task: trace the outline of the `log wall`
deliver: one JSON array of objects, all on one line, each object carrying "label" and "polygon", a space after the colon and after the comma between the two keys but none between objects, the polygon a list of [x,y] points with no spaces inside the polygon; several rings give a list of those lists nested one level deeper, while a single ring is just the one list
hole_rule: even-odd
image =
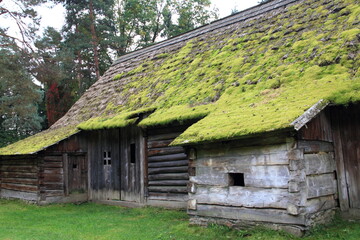
[{"label": "log wall", "polygon": [[[188,171],[188,165],[189,161],[186,153],[184,147],[173,147],[168,145],[188,127],[186,126],[182,126],[178,127],[174,126],[173,127],[150,129],[147,130],[147,198],[150,204],[152,201],[167,201],[182,202],[184,207],[186,206],[186,202],[188,198],[187,190],[187,186],[189,178]],[[165,204],[164,206],[169,206]]]},{"label": "log wall", "polygon": [[[282,143],[278,142],[265,142],[251,146],[251,139],[246,143],[238,141],[200,146],[196,147],[190,161],[190,169],[194,169],[190,181],[188,208],[188,212],[191,216],[191,222],[195,224],[207,224],[211,222],[242,227],[252,225],[263,224],[273,228],[285,230],[298,235],[315,223],[323,220],[328,215],[327,210],[332,210],[336,205],[336,193],[335,164],[332,144],[319,141],[309,141],[303,140],[299,142],[294,138],[284,138]],[[241,179],[234,181],[234,177]]]},{"label": "log wall", "polygon": [[29,201],[38,202],[39,182],[39,160],[38,156],[30,155],[22,155],[20,156],[3,156],[0,160],[0,197],[5,198],[17,198]]}]

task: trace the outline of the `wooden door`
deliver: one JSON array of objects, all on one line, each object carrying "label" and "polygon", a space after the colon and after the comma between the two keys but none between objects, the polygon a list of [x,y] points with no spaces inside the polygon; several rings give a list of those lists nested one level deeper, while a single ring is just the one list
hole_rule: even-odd
[{"label": "wooden door", "polygon": [[87,192],[88,180],[87,167],[88,169],[87,159],[86,155],[68,155],[68,185],[69,183],[68,190],[69,194],[76,193],[85,193]]},{"label": "wooden door", "polygon": [[120,160],[120,172],[121,200],[128,201],[137,202],[141,202],[142,198],[142,194],[141,192],[143,181],[141,170],[141,165],[143,162],[142,158],[144,149],[142,142],[142,138],[141,129],[137,127],[130,127],[132,126],[121,129],[120,133],[121,137],[120,144],[120,149],[121,155]]},{"label": "wooden door", "polygon": [[338,179],[339,183],[340,205],[342,210],[347,210],[348,208],[355,209],[360,209],[360,104],[355,105],[351,105],[347,107],[336,107],[333,112],[332,117],[332,121],[334,133],[334,138],[335,154],[337,161],[337,165],[339,178]]}]

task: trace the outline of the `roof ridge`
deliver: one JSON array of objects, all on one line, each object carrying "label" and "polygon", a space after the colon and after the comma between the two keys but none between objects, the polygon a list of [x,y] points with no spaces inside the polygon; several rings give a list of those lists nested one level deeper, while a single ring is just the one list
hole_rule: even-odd
[{"label": "roof ridge", "polygon": [[275,0],[267,3],[260,4],[237,13],[212,22],[209,24],[205,25],[163,41],[154,44],[149,46],[126,54],[120,57],[114,61],[113,66],[143,54],[168,46],[176,44],[180,42],[195,38],[196,37],[215,30],[221,28],[252,18],[271,11],[283,7],[285,7],[290,4],[301,0]]}]

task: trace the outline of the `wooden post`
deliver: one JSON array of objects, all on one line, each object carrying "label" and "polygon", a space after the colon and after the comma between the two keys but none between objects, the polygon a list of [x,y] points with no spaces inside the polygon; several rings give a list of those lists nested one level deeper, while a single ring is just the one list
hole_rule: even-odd
[{"label": "wooden post", "polygon": [[68,170],[68,155],[69,154],[65,153],[63,155],[63,166],[64,170],[63,168],[64,175],[63,173],[64,183],[64,192],[65,196],[68,196],[69,194],[69,178],[68,180],[69,175]]}]

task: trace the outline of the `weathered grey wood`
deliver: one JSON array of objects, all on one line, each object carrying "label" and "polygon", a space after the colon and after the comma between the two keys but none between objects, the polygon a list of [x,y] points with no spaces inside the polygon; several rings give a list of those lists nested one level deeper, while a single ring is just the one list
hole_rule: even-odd
[{"label": "weathered grey wood", "polygon": [[3,182],[0,187],[3,189],[13,190],[27,192],[37,192],[38,188],[38,186],[34,185],[15,184],[11,183],[5,183]]},{"label": "weathered grey wood", "polygon": [[38,171],[38,170],[37,166],[32,165],[28,166],[24,166],[20,165],[21,166],[14,166],[4,165],[0,167],[0,171],[3,172],[20,172],[33,173],[37,173]]},{"label": "weathered grey wood", "polygon": [[178,180],[176,179],[183,180],[188,180],[189,178],[189,174],[187,173],[167,173],[163,174],[149,175],[148,178],[150,181],[153,180]]},{"label": "weathered grey wood", "polygon": [[304,113],[289,125],[293,125],[296,130],[299,130],[306,124],[316,117],[316,115],[320,113],[329,103],[329,102],[322,99],[319,101],[311,107]]},{"label": "weathered grey wood", "polygon": [[187,187],[177,186],[150,186],[148,187],[150,192],[160,192],[183,193],[187,193]]},{"label": "weathered grey wood", "polygon": [[[279,154],[283,154],[289,150],[284,138],[284,144],[270,145],[243,147],[239,146],[233,147],[230,145],[218,145],[211,148],[200,146],[202,147],[197,149],[197,159],[204,158],[223,157],[221,156],[232,157],[247,156],[256,155],[260,155]],[[276,158],[273,159],[276,160]]]},{"label": "weathered grey wood", "polygon": [[38,179],[34,179],[33,177],[33,179],[17,178],[2,178],[2,183],[11,183],[18,184],[33,185],[37,185],[38,181]]},{"label": "weathered grey wood", "polygon": [[287,151],[283,151],[275,153],[267,154],[252,154],[244,155],[243,152],[239,151],[239,154],[236,156],[211,157],[211,161],[206,161],[209,159],[203,157],[199,158],[194,162],[196,166],[207,166],[216,167],[227,166],[232,167],[242,165],[262,166],[264,165],[268,166],[275,165],[285,165],[289,163],[289,159],[287,155],[288,153]]},{"label": "weathered grey wood", "polygon": [[328,152],[333,152],[334,150],[332,143],[328,142],[317,141],[299,140],[296,148],[303,149],[305,154],[309,153]]},{"label": "weathered grey wood", "polygon": [[329,173],[331,174],[327,174],[317,175],[307,176],[306,180],[307,186],[307,199],[323,196],[335,194],[337,193],[337,182],[335,179],[334,173]]},{"label": "weathered grey wood", "polygon": [[253,221],[262,222],[277,223],[288,224],[305,225],[305,218],[303,215],[293,216],[288,214],[286,210],[262,209],[253,209],[233,207],[210,205],[197,204],[197,211],[188,211],[188,213],[192,215],[212,217],[232,219],[240,219],[244,221]]},{"label": "weathered grey wood", "polygon": [[22,178],[37,179],[37,175],[38,176],[36,172],[34,173],[18,172],[1,172],[1,176],[4,178]]},{"label": "weathered grey wood", "polygon": [[1,189],[1,197],[4,198],[13,198],[25,200],[30,201],[37,201],[37,192],[27,192],[17,191],[5,189]]},{"label": "weathered grey wood", "polygon": [[148,171],[149,174],[164,173],[183,173],[187,171],[188,169],[188,167],[187,166],[184,166],[180,167],[173,167],[157,168],[149,168]]},{"label": "weathered grey wood", "polygon": [[229,183],[228,178],[225,174],[230,173],[244,173],[245,186],[249,187],[278,188],[288,188],[288,183],[290,175],[288,166],[284,165],[284,166],[279,165],[265,166],[238,165],[227,165],[225,164],[221,167],[212,168],[210,167],[197,167],[196,170],[197,171],[196,176],[191,178],[191,181],[198,184],[213,185],[226,185]]},{"label": "weathered grey wood", "polygon": [[64,192],[65,196],[68,196],[69,194],[69,167],[68,162],[69,164],[68,155],[69,154],[65,153],[63,155],[63,163],[64,169],[63,173],[64,187]]},{"label": "weathered grey wood", "polygon": [[148,136],[148,141],[150,141],[165,140],[174,139],[179,136],[182,132],[172,132],[170,133],[160,134],[156,135],[152,135]]},{"label": "weathered grey wood", "polygon": [[307,175],[314,174],[333,173],[336,169],[336,165],[333,153],[321,153],[317,154],[305,154],[305,165],[306,173]]},{"label": "weathered grey wood", "polygon": [[189,161],[187,160],[181,160],[177,161],[174,161],[162,162],[148,163],[148,167],[150,168],[165,167],[173,167],[184,166],[188,166]]},{"label": "weathered grey wood", "polygon": [[254,208],[271,208],[286,209],[289,203],[297,204],[297,194],[291,194],[285,189],[269,189],[253,188],[233,186],[234,187],[207,187],[197,186],[196,195],[193,196],[199,204],[207,204],[229,206],[245,207]]},{"label": "weathered grey wood", "polygon": [[158,140],[148,141],[148,147],[149,149],[154,148],[159,148],[168,146],[173,140],[174,139],[170,139],[166,140]]},{"label": "weathered grey wood", "polygon": [[158,181],[149,181],[149,186],[186,186],[188,184],[188,180],[162,180]]},{"label": "weathered grey wood", "polygon": [[188,200],[188,196],[189,195],[185,194],[169,193],[149,192],[149,196],[148,199],[151,200],[158,200],[175,201],[184,201],[184,202]]},{"label": "weathered grey wood", "polygon": [[153,156],[158,155],[156,156],[163,155],[168,155],[172,154],[183,153],[184,151],[183,147],[165,147],[163,148],[153,148],[148,150],[148,156]]},{"label": "weathered grey wood", "polygon": [[177,154],[170,154],[166,155],[154,156],[148,157],[148,161],[150,162],[154,162],[169,161],[183,160],[187,159],[187,157],[185,153],[179,153]]},{"label": "weathered grey wood", "polygon": [[305,206],[306,212],[307,213],[315,213],[329,209],[332,209],[337,207],[337,202],[333,194],[328,196],[320,197],[319,198],[309,199],[306,203],[306,208]]}]

